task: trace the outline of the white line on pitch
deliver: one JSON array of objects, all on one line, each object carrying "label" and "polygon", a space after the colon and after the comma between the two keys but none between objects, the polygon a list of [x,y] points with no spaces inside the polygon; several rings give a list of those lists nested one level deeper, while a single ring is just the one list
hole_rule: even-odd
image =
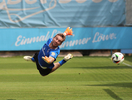
[{"label": "white line on pitch", "polygon": [[121,63],[132,68],[132,66],[126,63],[123,62]]}]

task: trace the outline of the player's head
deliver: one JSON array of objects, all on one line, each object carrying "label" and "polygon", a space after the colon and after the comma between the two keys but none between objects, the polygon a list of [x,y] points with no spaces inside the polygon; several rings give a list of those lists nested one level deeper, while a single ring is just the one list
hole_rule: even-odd
[{"label": "player's head", "polygon": [[58,35],[57,33],[55,37],[60,36],[62,38],[62,42],[65,41],[66,37],[63,33],[58,33]]},{"label": "player's head", "polygon": [[53,38],[53,39],[51,43],[53,47],[57,47],[61,45],[63,42],[64,41],[65,41],[66,36],[63,35],[63,33],[59,33],[54,37]]}]

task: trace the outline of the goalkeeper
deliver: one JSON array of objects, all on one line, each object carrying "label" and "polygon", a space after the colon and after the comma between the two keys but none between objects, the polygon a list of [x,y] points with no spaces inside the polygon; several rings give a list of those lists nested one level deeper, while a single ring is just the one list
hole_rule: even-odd
[{"label": "goalkeeper", "polygon": [[28,61],[30,60],[34,62],[36,62],[37,69],[38,69],[40,74],[43,76],[45,76],[51,73],[52,72],[53,72],[62,65],[74,56],[71,54],[66,55],[61,61],[55,63],[53,62],[57,60],[56,59],[58,56],[60,52],[60,48],[59,47],[63,42],[63,40],[64,42],[67,35],[72,35],[73,32],[71,31],[73,30],[68,27],[64,33],[58,33],[55,37],[51,38],[44,44],[42,48],[39,52],[40,53],[35,53],[33,57],[29,56],[24,56],[24,59]]}]

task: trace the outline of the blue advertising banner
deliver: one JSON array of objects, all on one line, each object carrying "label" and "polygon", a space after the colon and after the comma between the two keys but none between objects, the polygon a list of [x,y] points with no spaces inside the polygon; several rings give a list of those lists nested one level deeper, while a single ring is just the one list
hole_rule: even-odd
[{"label": "blue advertising banner", "polygon": [[[132,49],[132,35],[131,33],[132,27],[108,27],[92,28],[87,27],[83,28],[73,28],[73,36],[67,36],[66,39],[61,46],[60,45],[61,50],[76,50],[99,49]],[[18,29],[0,29],[0,51],[7,51],[26,50],[40,50],[43,45],[48,39],[53,37],[58,33],[62,33],[64,32],[66,28],[29,28],[21,29],[16,28]]]},{"label": "blue advertising banner", "polygon": [[0,0],[0,28],[32,28],[53,27],[64,27],[71,26],[78,27],[103,26],[113,26],[124,25],[126,20],[125,3],[127,2],[124,0]]}]

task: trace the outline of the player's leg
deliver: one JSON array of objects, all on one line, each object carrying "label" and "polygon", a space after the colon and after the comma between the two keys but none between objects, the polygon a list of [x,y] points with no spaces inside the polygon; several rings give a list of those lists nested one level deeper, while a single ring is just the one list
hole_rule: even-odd
[{"label": "player's leg", "polygon": [[56,63],[54,63],[54,67],[53,67],[51,72],[55,71],[57,69],[62,65],[67,62],[67,61],[73,57],[73,55],[71,54],[69,54],[65,56],[64,59]]},{"label": "player's leg", "polygon": [[26,56],[22,57],[25,59],[23,60],[30,61],[36,62],[35,61],[36,52],[33,57],[31,56]]},{"label": "player's leg", "polygon": [[61,66],[62,65],[58,62],[56,63],[54,63],[54,67],[52,69],[50,73],[53,72]]},{"label": "player's leg", "polygon": [[31,56],[24,56],[23,58],[27,61],[31,61],[35,62],[38,70],[40,74],[40,75],[44,76],[48,75],[51,71],[52,69],[47,68],[47,69],[42,68],[39,64],[38,61],[38,53],[35,53],[33,57]]}]

